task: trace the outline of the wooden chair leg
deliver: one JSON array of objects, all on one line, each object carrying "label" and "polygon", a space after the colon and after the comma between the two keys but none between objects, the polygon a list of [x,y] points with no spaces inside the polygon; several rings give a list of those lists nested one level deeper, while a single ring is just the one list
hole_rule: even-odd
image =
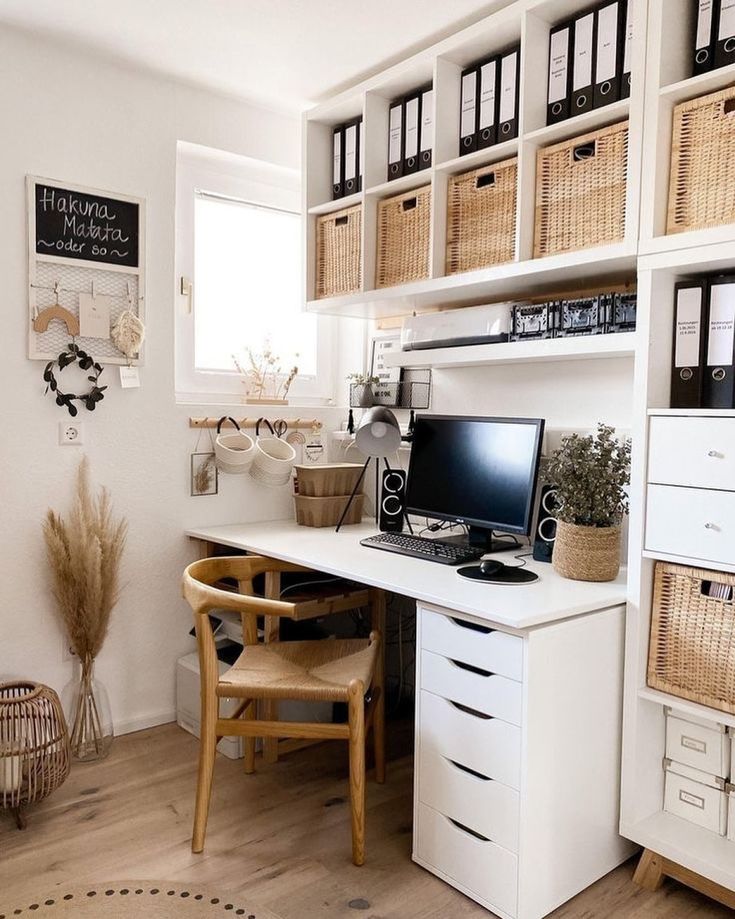
[{"label": "wooden chair leg", "polygon": [[[243,737],[244,753],[244,772],[249,775],[255,773],[255,751],[256,737]],[[257,711],[257,700],[253,700],[244,712],[243,717],[246,720],[255,720]]]},{"label": "wooden chair leg", "polygon": [[350,785],[352,841],[352,860],[357,867],[364,863],[365,837],[365,716],[364,687],[361,681],[355,680],[350,683],[348,701]]},{"label": "wooden chair leg", "polygon": [[377,783],[381,784],[385,783],[386,773],[385,750],[385,691],[383,639],[380,635],[381,644],[373,680],[373,685],[378,694],[372,723],[375,766],[375,775]]},{"label": "wooden chair leg", "polygon": [[216,731],[216,725],[218,713],[218,701],[213,692],[202,700],[202,710],[198,778],[192,844],[192,852],[197,853],[203,852],[210,803],[217,742]]}]

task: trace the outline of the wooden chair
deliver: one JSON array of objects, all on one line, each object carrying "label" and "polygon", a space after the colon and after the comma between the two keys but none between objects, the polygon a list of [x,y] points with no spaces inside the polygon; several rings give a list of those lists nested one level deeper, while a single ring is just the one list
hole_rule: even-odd
[{"label": "wooden chair", "polygon": [[[257,643],[257,615],[301,619],[331,614],[349,602],[356,608],[355,594],[296,603],[253,596],[252,582],[256,575],[307,569],[257,556],[205,558],[188,566],[183,575],[183,593],[194,612],[201,676],[201,713],[199,765],[192,848],[195,853],[203,851],[217,744],[224,735],[245,737],[245,772],[254,772],[255,738],[347,739],[349,747],[352,841],[352,859],[356,866],[364,863],[365,783],[365,744],[367,731],[372,727],[377,782],[385,781],[384,724],[384,677],[381,633],[373,628],[369,639],[338,639]],[[348,724],[289,722],[257,719],[257,700],[288,700],[345,702],[348,707]],[[220,677],[213,632],[208,614],[218,608],[241,613],[244,651],[230,669]],[[384,617],[384,599],[381,590],[362,590],[361,596],[372,608],[374,625]],[[232,718],[219,718],[219,698],[242,699]],[[226,577],[238,581],[239,594],[213,586]]]}]

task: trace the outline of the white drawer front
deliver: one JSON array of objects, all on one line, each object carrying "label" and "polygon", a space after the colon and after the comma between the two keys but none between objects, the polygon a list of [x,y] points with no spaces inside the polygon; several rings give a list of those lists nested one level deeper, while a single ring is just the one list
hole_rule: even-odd
[{"label": "white drawer front", "polygon": [[668,770],[665,779],[664,810],[720,835],[724,836],[726,831],[727,811],[727,797],[724,791],[705,785],[690,778],[680,776]]},{"label": "white drawer front", "polygon": [[492,842],[478,837],[453,823],[450,819],[420,802],[416,809],[416,855],[423,862],[434,867],[456,882],[505,913],[515,915],[517,907],[517,885],[518,867],[517,856]]},{"label": "white drawer front", "polygon": [[522,680],[523,658],[523,641],[521,637],[511,635],[421,607],[421,647],[460,661],[477,666],[488,671],[517,680]]},{"label": "white drawer front", "polygon": [[727,838],[731,841],[735,843],[735,786],[731,786],[728,798],[729,798],[728,813]]},{"label": "white drawer front", "polygon": [[651,485],[648,490],[646,536],[646,550],[690,557],[694,559],[732,564],[735,559],[735,492],[714,491],[657,485]]},{"label": "white drawer front", "polygon": [[521,724],[522,684],[506,677],[487,672],[471,665],[453,661],[444,656],[425,650],[421,654],[421,688],[489,715],[517,724]]},{"label": "white drawer front", "polygon": [[650,422],[648,481],[652,483],[716,489],[735,491],[735,418],[653,417]]},{"label": "white drawer front", "polygon": [[690,766],[708,774],[722,778],[728,778],[730,773],[730,748],[729,739],[725,731],[684,720],[672,714],[667,714],[666,731],[666,758]]},{"label": "white drawer front", "polygon": [[520,728],[502,720],[469,713],[458,708],[453,703],[422,689],[419,696],[420,714],[421,750],[440,754],[481,774],[497,780],[516,789],[520,788],[520,762],[521,732]]},{"label": "white drawer front", "polygon": [[470,771],[432,750],[422,750],[418,765],[418,784],[420,801],[507,849],[517,854],[519,830],[519,792],[499,782]]}]

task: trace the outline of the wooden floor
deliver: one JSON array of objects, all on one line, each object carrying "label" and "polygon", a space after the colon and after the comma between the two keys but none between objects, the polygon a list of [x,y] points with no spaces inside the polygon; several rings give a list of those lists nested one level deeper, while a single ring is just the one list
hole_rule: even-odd
[{"label": "wooden floor", "polygon": [[[491,915],[410,861],[412,764],[409,756],[390,763],[387,784],[368,783],[367,860],[362,869],[351,866],[345,744],[325,744],[291,755],[272,768],[260,766],[255,776],[244,776],[241,763],[218,757],[207,845],[203,855],[193,856],[189,848],[194,792],[197,741],[172,724],[116,739],[110,759],[102,763],[76,766],[64,787],[29,814],[28,829],[19,833],[0,812],[0,908],[21,905],[62,885],[138,879],[181,881],[235,893],[263,919],[342,919],[363,914],[367,919],[450,919]],[[696,917],[732,917],[731,911],[669,881],[655,894],[642,892],[631,884],[633,865],[628,863],[552,914],[559,919],[692,919]],[[394,728],[389,751],[407,747],[406,737]]]}]

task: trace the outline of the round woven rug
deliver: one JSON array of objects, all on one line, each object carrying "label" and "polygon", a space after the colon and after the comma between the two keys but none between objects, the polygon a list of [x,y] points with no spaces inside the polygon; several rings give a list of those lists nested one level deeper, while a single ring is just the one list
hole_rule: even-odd
[{"label": "round woven rug", "polygon": [[258,912],[244,905],[236,895],[220,894],[184,885],[179,882],[123,882],[72,888],[59,887],[57,891],[42,898],[9,905],[0,904],[0,919],[14,919],[18,916],[54,919],[127,919],[131,917],[149,919],[228,919],[236,916],[248,919],[259,919]]}]

